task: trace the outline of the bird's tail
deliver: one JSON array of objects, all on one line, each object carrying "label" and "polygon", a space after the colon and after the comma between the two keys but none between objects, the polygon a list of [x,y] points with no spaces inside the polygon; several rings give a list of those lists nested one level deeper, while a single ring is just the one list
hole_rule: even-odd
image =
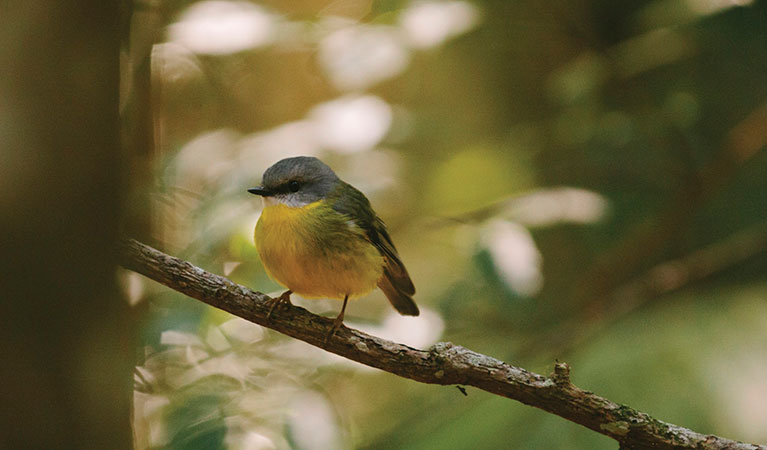
[{"label": "bird's tail", "polygon": [[420,312],[418,307],[410,295],[395,287],[388,273],[385,273],[378,282],[378,286],[384,293],[395,309],[402,315],[418,316]]}]

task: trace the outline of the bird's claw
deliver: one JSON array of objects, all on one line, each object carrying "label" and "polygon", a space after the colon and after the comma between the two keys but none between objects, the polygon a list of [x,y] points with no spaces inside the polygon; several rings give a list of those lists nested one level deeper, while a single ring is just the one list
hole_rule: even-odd
[{"label": "bird's claw", "polygon": [[324,347],[325,345],[326,347],[330,340],[334,335],[341,327],[343,324],[343,318],[344,317],[340,316],[335,319],[331,328],[324,341]]},{"label": "bird's claw", "polygon": [[343,321],[346,307],[348,302],[349,297],[347,294],[344,299],[343,305],[339,314],[336,318],[329,332],[324,341],[323,346],[326,347],[332,337],[338,330],[343,325]]},{"label": "bird's claw", "polygon": [[271,298],[267,301],[271,304],[269,311],[267,315],[267,321],[271,318],[273,312],[278,305],[292,305],[290,298],[292,291],[289,290],[284,292],[278,297]]}]

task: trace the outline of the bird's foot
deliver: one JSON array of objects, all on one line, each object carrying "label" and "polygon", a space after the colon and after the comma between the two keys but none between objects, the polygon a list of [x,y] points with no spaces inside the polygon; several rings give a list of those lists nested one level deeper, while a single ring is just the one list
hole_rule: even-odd
[{"label": "bird's foot", "polygon": [[292,302],[291,302],[290,298],[292,291],[288,290],[284,292],[278,297],[271,298],[267,301],[271,304],[269,311],[267,315],[267,321],[271,318],[273,312],[278,305],[288,305],[292,306]]},{"label": "bird's foot", "polygon": [[327,347],[328,343],[333,336],[344,324],[344,311],[346,311],[346,304],[348,297],[344,300],[344,306],[341,310],[341,314],[339,314],[333,322],[333,326],[330,327],[330,331],[326,337],[325,335],[325,341],[323,346]]},{"label": "bird's foot", "polygon": [[339,314],[336,318],[329,332],[324,341],[323,347],[326,347],[332,337],[336,332],[342,326],[346,307],[348,302],[349,296],[345,295],[342,308]]},{"label": "bird's foot", "polygon": [[324,341],[324,347],[325,345],[326,347],[330,340],[334,335],[343,325],[343,315],[339,315],[334,321],[332,326]]}]

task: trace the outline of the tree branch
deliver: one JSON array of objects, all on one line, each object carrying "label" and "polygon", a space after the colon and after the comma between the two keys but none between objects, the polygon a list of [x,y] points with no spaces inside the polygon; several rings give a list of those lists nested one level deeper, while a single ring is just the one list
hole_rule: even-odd
[{"label": "tree branch", "polygon": [[268,296],[237,284],[221,276],[207,272],[183,260],[170,256],[134,240],[121,242],[120,255],[121,265],[189,296],[262,326],[267,327],[349,359],[403,377],[430,384],[472,386],[552,413],[614,439],[620,443],[620,449],[710,449],[767,450],[767,446],[747,444],[711,435],[705,435],[655,419],[646,414],[581,389],[570,382],[568,364],[557,363],[552,374],[546,377],[450,343],[439,343],[427,350],[420,350],[386,340],[342,326],[325,346],[324,340],[334,320],[312,314],[303,308],[292,306],[276,309],[269,319]]}]

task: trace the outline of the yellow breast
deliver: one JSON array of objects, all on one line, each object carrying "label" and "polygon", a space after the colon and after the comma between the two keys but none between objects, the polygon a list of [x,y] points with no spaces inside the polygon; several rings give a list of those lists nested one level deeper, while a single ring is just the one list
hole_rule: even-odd
[{"label": "yellow breast", "polygon": [[292,207],[282,204],[273,204],[265,207],[255,229],[255,243],[263,264],[269,276],[299,295],[310,298],[344,298],[347,294],[351,297],[363,295],[375,288],[383,273],[384,260],[380,253],[364,236],[364,232],[344,215],[335,211],[322,200],[302,207]]}]

